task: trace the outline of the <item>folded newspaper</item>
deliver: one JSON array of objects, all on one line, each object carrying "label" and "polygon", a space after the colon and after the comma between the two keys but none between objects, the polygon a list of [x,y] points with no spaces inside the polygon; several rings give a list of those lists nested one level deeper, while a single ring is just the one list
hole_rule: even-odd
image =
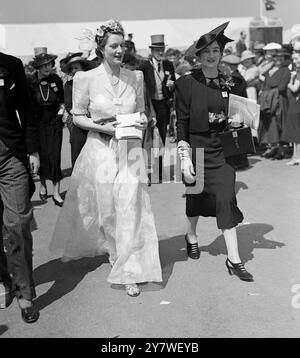
[{"label": "folded newspaper", "polygon": [[230,94],[229,97],[229,105],[228,116],[232,118],[239,117],[242,122],[247,126],[256,130],[257,130],[259,125],[260,109],[260,105],[255,102],[254,100],[236,95]]},{"label": "folded newspaper", "polygon": [[117,121],[120,122],[116,127],[116,130],[115,135],[116,139],[142,139],[143,137],[143,131],[140,129],[135,127],[136,123],[136,121],[140,119],[140,114],[141,113],[137,112],[136,113],[128,114],[118,114],[116,117]]}]

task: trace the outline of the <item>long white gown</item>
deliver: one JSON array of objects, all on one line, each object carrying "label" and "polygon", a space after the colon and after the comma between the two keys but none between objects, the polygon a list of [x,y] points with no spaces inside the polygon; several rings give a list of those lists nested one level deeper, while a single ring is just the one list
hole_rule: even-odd
[{"label": "long white gown", "polygon": [[[159,257],[158,240],[154,220],[146,187],[147,180],[145,172],[145,165],[141,147],[141,140],[117,140],[106,135],[90,131],[85,144],[75,164],[70,182],[70,186],[58,219],[50,246],[51,251],[62,255],[64,260],[92,257],[106,253],[115,261],[107,280],[115,284],[125,284],[154,281],[158,282],[162,281],[161,268]],[[96,118],[104,118],[116,115],[116,113],[125,114],[144,111],[143,79],[142,73],[121,69],[118,96],[115,95],[104,66],[100,66],[88,72],[79,72],[74,76],[73,91],[73,113],[83,115],[90,113],[92,120]],[[134,154],[130,161],[125,160],[129,153]]]}]

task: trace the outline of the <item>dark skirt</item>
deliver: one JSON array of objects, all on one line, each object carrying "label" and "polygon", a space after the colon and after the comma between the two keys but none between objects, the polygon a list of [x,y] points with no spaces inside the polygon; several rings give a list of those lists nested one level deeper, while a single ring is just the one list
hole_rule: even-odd
[{"label": "dark skirt", "polygon": [[290,97],[289,107],[288,109],[286,125],[283,132],[282,139],[287,142],[300,143],[300,99],[296,100],[296,98],[292,97]]},{"label": "dark skirt", "polygon": [[209,217],[207,216],[216,217],[218,229],[229,229],[236,226],[243,221],[243,215],[237,206],[237,202],[235,192],[235,171],[233,167],[227,163],[224,157],[223,151],[217,131],[211,131],[194,135],[190,134],[190,144],[193,149],[193,163],[196,168],[200,167],[196,165],[194,148],[204,148],[204,186],[203,191],[199,194],[186,194],[186,215],[190,217],[200,216]]},{"label": "dark skirt", "polygon": [[62,179],[61,164],[61,153],[63,133],[63,124],[61,119],[57,117],[57,108],[54,109],[50,108],[44,108],[42,114],[39,124],[39,128],[40,150],[39,154],[40,156],[40,164],[39,175],[53,182],[58,182]]},{"label": "dark skirt", "polygon": [[86,141],[87,137],[88,131],[80,128],[73,124],[72,125],[70,133],[71,154],[72,169],[73,168],[78,157]]},{"label": "dark skirt", "polygon": [[269,116],[262,113],[261,113],[259,126],[258,131],[258,139],[259,143],[264,144],[275,144],[279,143],[280,139],[280,129],[277,116],[273,115],[274,116]]}]

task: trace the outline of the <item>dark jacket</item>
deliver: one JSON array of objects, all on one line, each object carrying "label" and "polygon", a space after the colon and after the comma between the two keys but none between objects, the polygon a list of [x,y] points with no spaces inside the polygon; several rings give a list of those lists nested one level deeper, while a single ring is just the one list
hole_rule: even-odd
[{"label": "dark jacket", "polygon": [[65,109],[67,110],[68,114],[71,114],[72,106],[72,93],[73,83],[73,79],[68,81],[67,81],[64,86],[64,99]]},{"label": "dark jacket", "polygon": [[[37,124],[34,119],[32,106],[23,65],[20,59],[0,52],[0,127],[0,138],[17,158],[28,168],[28,161],[27,154],[33,153],[39,151],[39,145]],[[31,195],[34,187],[31,179]]]},{"label": "dark jacket", "polygon": [[238,70],[234,70],[231,74],[233,80],[235,84],[236,85],[232,87],[231,93],[242,97],[248,97],[247,94],[247,84],[244,78],[239,72]]},{"label": "dark jacket", "polygon": [[260,104],[260,111],[267,115],[276,115],[277,112],[280,104],[279,99],[279,93],[278,88],[274,88],[267,90],[263,91],[259,97],[258,103]]},{"label": "dark jacket", "polygon": [[239,39],[236,44],[236,54],[239,56],[241,56],[242,52],[248,49],[247,48],[247,47],[244,41],[245,40]]},{"label": "dark jacket", "polygon": [[[27,163],[27,154],[38,152],[39,148],[38,133],[36,124],[33,115],[33,110],[28,88],[25,74],[21,60],[9,55],[0,53],[0,77],[5,86],[0,86],[0,137],[10,149],[16,157],[24,163]],[[18,111],[18,117],[16,113]]]},{"label": "dark jacket", "polygon": [[[147,90],[151,99],[153,99],[155,95],[156,85],[154,72],[155,70],[152,63],[151,59],[146,59],[148,60],[142,60],[140,64],[139,69],[143,72],[144,78],[146,85]],[[169,75],[172,81],[176,81],[175,74],[175,73],[173,65],[170,61],[166,60],[163,60],[162,63],[165,74],[165,75],[162,82],[162,88],[163,94],[165,99],[168,99],[172,97],[173,93],[173,91],[171,91],[166,87],[166,83],[168,79]]]},{"label": "dark jacket", "polygon": [[[207,96],[207,88],[204,76],[201,69],[197,69],[192,74],[180,77],[175,83],[175,97],[176,103],[177,125],[177,137],[178,141],[183,140],[189,143],[189,134],[195,134],[209,131],[208,99]],[[228,111],[229,88],[222,86],[221,88],[222,92],[227,92],[227,97],[224,97],[226,111]],[[226,79],[220,74],[219,77]]]},{"label": "dark jacket", "polygon": [[[265,74],[265,79],[263,83],[262,90],[260,98],[264,92],[271,89],[277,89],[279,94],[279,107],[276,113],[277,121],[280,132],[282,130],[286,122],[287,118],[288,102],[287,91],[287,87],[290,80],[290,72],[288,68],[288,63],[284,63],[270,78],[269,72]],[[261,102],[261,99],[258,100]]]}]

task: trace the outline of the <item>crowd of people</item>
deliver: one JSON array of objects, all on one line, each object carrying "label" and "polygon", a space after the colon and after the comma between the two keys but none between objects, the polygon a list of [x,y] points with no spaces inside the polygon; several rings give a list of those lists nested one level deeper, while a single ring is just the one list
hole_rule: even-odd
[{"label": "crowd of people", "polygon": [[[246,44],[246,32],[242,32],[235,50],[229,45],[233,40],[224,35],[226,23],[201,36],[184,52],[166,47],[164,34],[151,35],[149,58],[139,57],[131,33],[125,40],[125,31],[119,21],[109,20],[98,29],[94,40],[96,56],[92,59],[79,52],[70,53],[60,61],[60,69],[55,68],[56,55],[49,54],[46,47],[35,48],[34,59],[23,68],[20,60],[0,53],[0,115],[3,123],[0,127],[1,180],[0,185],[3,234],[0,243],[0,280],[6,288],[4,307],[8,306],[16,295],[25,323],[38,321],[39,313],[34,304],[35,291],[32,275],[32,239],[30,231],[32,212],[30,198],[34,191],[32,176],[38,174],[40,178],[39,196],[42,201],[48,200],[47,180],[51,180],[53,188],[52,198],[55,205],[61,208],[50,245],[51,251],[60,253],[64,261],[104,254],[108,255],[111,268],[108,280],[111,284],[123,284],[128,295],[134,297],[140,294],[138,283],[152,281],[161,282],[162,278],[155,222],[145,184],[151,182],[151,175],[137,175],[136,168],[146,166],[143,155],[136,155],[135,160],[127,161],[130,151],[142,152],[142,147],[150,149],[156,128],[164,147],[168,134],[171,142],[177,142],[183,180],[186,186],[195,185],[198,164],[195,155],[196,148],[204,148],[204,179],[202,192],[190,192],[186,194],[186,219],[187,227],[185,238],[188,257],[199,260],[200,254],[196,229],[199,216],[216,217],[217,225],[224,235],[228,256],[225,263],[230,274],[235,274],[243,281],[253,281],[253,277],[240,261],[236,226],[243,221],[243,215],[238,206],[235,191],[235,170],[249,166],[247,155],[238,155],[225,158],[219,134],[231,123],[231,127],[238,127],[243,123],[228,117],[228,98],[230,93],[249,98],[260,104],[260,117],[258,129],[251,128],[257,146],[265,146],[261,157],[276,159],[291,158],[287,165],[300,165],[300,48],[297,42],[294,47],[273,42],[266,44],[254,43],[251,49]],[[64,123],[69,130],[72,171],[69,188],[64,200],[60,195],[62,138]],[[118,114],[139,114],[133,125],[144,133],[143,138],[117,139]],[[163,154],[159,155],[159,166],[163,167]],[[3,237],[10,248],[4,251]]]}]

